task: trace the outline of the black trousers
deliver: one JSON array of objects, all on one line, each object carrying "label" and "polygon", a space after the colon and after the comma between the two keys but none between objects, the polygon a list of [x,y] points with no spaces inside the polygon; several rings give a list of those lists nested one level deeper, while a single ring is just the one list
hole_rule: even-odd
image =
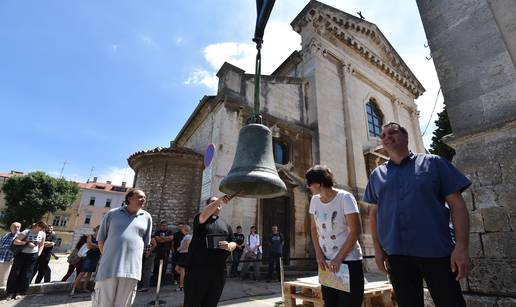
[{"label": "black trousers", "polygon": [[[40,283],[43,278],[45,283],[50,282],[51,276],[51,270],[49,266],[50,256],[51,258],[50,254],[48,255],[42,255],[38,257],[36,265],[37,274],[36,278],[35,283]],[[35,271],[34,274],[36,273]]]},{"label": "black trousers", "polygon": [[201,267],[191,264],[186,268],[184,284],[184,303],[183,307],[215,307],[217,306],[225,284],[225,277],[226,273],[225,264],[223,264],[219,267],[213,268]]},{"label": "black trousers", "polygon": [[339,306],[354,307],[360,307],[362,303],[364,292],[364,276],[362,262],[360,259],[355,261],[343,261],[343,264],[347,264],[348,266],[350,277],[350,292],[346,292],[336,289],[325,286],[321,286],[321,290],[323,297],[324,302],[326,307],[335,307]]},{"label": "black trousers", "polygon": [[8,279],[7,284],[6,293],[10,295],[21,294],[25,294],[28,288],[33,276],[34,267],[38,257],[38,253],[26,254],[28,253],[20,253],[15,256],[14,260]]},{"label": "black trousers", "polygon": [[276,253],[272,253],[272,251],[269,255],[268,264],[268,278],[271,279],[273,278],[273,273],[275,268],[276,273],[274,277],[278,280],[280,280],[280,257],[283,255]]},{"label": "black trousers", "polygon": [[424,307],[423,279],[425,282],[436,307],[457,307],[466,306],[461,290],[459,282],[455,280],[456,275],[451,271],[450,262],[450,257],[438,258],[429,258],[393,255],[389,255],[388,259],[390,266],[390,278],[400,307]]}]

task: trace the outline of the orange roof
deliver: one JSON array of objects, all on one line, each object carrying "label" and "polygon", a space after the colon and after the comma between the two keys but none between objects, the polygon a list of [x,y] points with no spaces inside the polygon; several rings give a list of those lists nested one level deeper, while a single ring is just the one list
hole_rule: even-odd
[{"label": "orange roof", "polygon": [[116,185],[98,182],[91,182],[83,183],[79,182],[78,184],[81,189],[101,190],[105,191],[114,192],[124,193],[132,189],[132,188],[128,186],[124,187],[120,185]]},{"label": "orange roof", "polygon": [[24,174],[20,172],[16,172],[12,171],[9,173],[4,173],[0,172],[0,177],[11,178],[9,177],[17,176],[21,176]]}]

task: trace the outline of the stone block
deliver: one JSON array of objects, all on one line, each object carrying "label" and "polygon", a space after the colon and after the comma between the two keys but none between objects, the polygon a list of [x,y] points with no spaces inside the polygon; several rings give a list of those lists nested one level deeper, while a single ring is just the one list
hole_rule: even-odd
[{"label": "stone block", "polygon": [[[489,187],[478,187],[474,188],[473,194],[475,199],[475,205],[477,209],[479,208],[483,208],[496,207],[496,195],[492,186],[487,186]],[[480,174],[479,177],[481,176]]]},{"label": "stone block", "polygon": [[495,186],[494,189],[497,196],[497,204],[502,207],[506,208],[510,214],[516,214],[516,185],[513,183],[516,182],[516,178],[513,179],[515,180],[510,182],[502,185]]},{"label": "stone block", "polygon": [[516,260],[509,259],[505,260],[478,258],[472,258],[472,269],[468,279],[470,290],[482,294],[489,294],[506,296],[509,295],[516,296],[516,279],[513,277],[516,276]]},{"label": "stone block", "polygon": [[462,196],[466,204],[468,211],[470,212],[475,210],[474,200],[472,196],[472,192],[471,189],[466,189],[462,194]]},{"label": "stone block", "polygon": [[476,233],[470,233],[469,240],[470,245],[469,248],[470,257],[475,258],[479,258],[484,256],[484,254],[482,246],[480,234]]},{"label": "stone block", "polygon": [[472,211],[470,215],[470,232],[474,233],[478,233],[485,232],[484,225],[481,213],[478,211]]},{"label": "stone block", "polygon": [[464,298],[466,302],[466,306],[471,307],[496,307],[497,297],[489,296],[466,295],[465,295],[464,294]]},{"label": "stone block", "polygon": [[508,298],[500,298],[497,303],[497,306],[500,307],[512,307],[516,306],[516,298],[512,298],[506,297]]},{"label": "stone block", "polygon": [[485,256],[491,258],[509,258],[516,259],[516,233],[512,232],[499,232],[493,233],[481,234],[482,243],[484,251]]},{"label": "stone block", "polygon": [[482,215],[485,231],[489,232],[510,231],[508,213],[506,209],[502,207],[491,207],[487,208],[481,208],[480,211]]},{"label": "stone block", "polygon": [[435,305],[433,301],[429,291],[427,290],[429,289],[424,289],[424,307],[435,307]]}]

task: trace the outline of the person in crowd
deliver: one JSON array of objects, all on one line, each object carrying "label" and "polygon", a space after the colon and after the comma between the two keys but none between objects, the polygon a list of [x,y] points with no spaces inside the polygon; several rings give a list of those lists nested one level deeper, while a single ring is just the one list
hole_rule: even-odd
[{"label": "person in crowd", "polygon": [[80,274],[81,270],[81,267],[82,259],[78,254],[79,249],[87,242],[88,235],[82,235],[75,247],[71,252],[67,259],[67,261],[69,264],[67,272],[60,281],[66,282],[71,275],[72,275],[75,270],[76,273],[76,277]]},{"label": "person in crowd", "polygon": [[284,239],[281,233],[280,233],[277,224],[272,227],[272,232],[268,238],[269,249],[268,268],[268,281],[273,280],[273,276],[274,266],[276,271],[275,278],[280,282],[280,261],[282,256],[283,250]]},{"label": "person in crowd", "polygon": [[307,186],[313,195],[310,201],[309,209],[311,224],[311,236],[315,251],[318,265],[322,270],[329,270],[334,273],[338,273],[342,265],[346,265],[349,271],[350,292],[348,292],[322,285],[321,289],[325,306],[330,307],[342,306],[361,307],[364,293],[364,277],[362,259],[362,252],[358,240],[361,233],[361,226],[358,206],[353,194],[343,190],[334,188],[335,182],[334,175],[327,166],[315,165],[306,172],[305,177]]},{"label": "person in crowd", "polygon": [[[428,154],[415,154],[408,150],[408,134],[406,129],[397,123],[390,122],[382,127],[381,142],[389,157],[389,161],[379,166],[371,173],[364,197],[364,201],[372,205],[369,210],[369,223],[375,251],[375,260],[378,268],[390,276],[399,306],[419,307],[424,305],[423,279],[436,306],[466,306],[458,280],[467,277],[469,270],[469,215],[461,193],[470,186],[471,182],[448,161],[441,157]],[[454,234],[449,230],[450,214],[454,230]]]},{"label": "person in crowd", "polygon": [[[76,291],[85,292],[90,292],[88,286],[93,272],[95,272],[98,264],[101,257],[101,253],[98,245],[97,236],[100,226],[98,225],[93,229],[94,233],[87,236],[86,243],[88,250],[85,257],[81,260],[81,272],[77,276],[72,286],[72,289],[69,295],[73,296]],[[83,289],[78,289],[78,288],[82,280],[83,282]]]},{"label": "person in crowd", "polygon": [[35,281],[36,284],[40,283],[43,278],[45,283],[50,282],[51,278],[51,270],[49,266],[50,258],[51,260],[52,250],[57,242],[57,238],[53,230],[53,226],[49,224],[45,232],[46,233],[46,237],[43,250],[36,263],[36,269],[33,275],[36,275],[37,270],[37,275]]},{"label": "person in crowd", "polygon": [[189,259],[186,269],[184,285],[184,307],[216,307],[225,284],[226,267],[225,262],[230,253],[235,250],[236,246],[231,227],[219,216],[223,205],[229,202],[231,197],[226,195],[221,198],[211,197],[207,200],[207,204],[200,213],[194,217],[193,236],[189,248]]},{"label": "person in crowd", "polygon": [[234,233],[235,242],[237,246],[235,250],[232,254],[232,264],[230,273],[230,277],[237,277],[238,273],[238,268],[243,252],[245,245],[245,237],[243,233],[242,232],[242,228],[239,224],[236,228],[236,233]]},{"label": "person in crowd", "polygon": [[177,266],[177,261],[179,260],[180,254],[178,250],[181,242],[184,236],[183,231],[182,233],[182,228],[184,225],[183,223],[179,223],[177,226],[177,231],[173,233],[173,245],[172,264],[174,269],[173,272],[174,280],[174,284],[178,284],[179,282],[180,276],[175,269],[176,264]]},{"label": "person in crowd", "polygon": [[127,193],[125,199],[126,206],[110,210],[104,217],[97,236],[98,245],[102,255],[97,272],[95,288],[92,301],[94,307],[107,307],[115,306],[119,307],[132,306],[136,293],[137,283],[141,276],[142,268],[142,256],[145,246],[149,245],[152,237],[152,218],[149,213],[142,209],[145,203],[146,195],[142,190],[134,189]]},{"label": "person in crowd", "polygon": [[188,251],[192,236],[190,233],[190,226],[186,225],[183,225],[182,230],[183,235],[184,235],[179,247],[178,251],[180,254],[176,267],[176,272],[180,275],[179,286],[175,291],[183,291],[184,285],[185,268],[188,263]]},{"label": "person in crowd", "polygon": [[16,238],[12,244],[24,247],[14,258],[14,261],[10,271],[7,283],[6,292],[9,300],[14,299],[18,299],[23,295],[25,295],[33,276],[34,267],[38,257],[43,251],[45,240],[45,230],[47,226],[44,222],[40,221],[33,224],[30,229],[27,229],[17,234]]},{"label": "person in crowd", "polygon": [[244,264],[240,275],[241,279],[245,279],[249,268],[249,264],[253,266],[253,278],[256,282],[259,278],[259,272],[260,262],[262,254],[262,244],[260,236],[257,232],[256,226],[250,226],[250,233],[248,237],[246,242],[245,249]]},{"label": "person in crowd", "polygon": [[155,239],[156,238],[152,238],[150,244],[145,248],[142,261],[142,273],[140,282],[138,283],[138,287],[137,291],[142,292],[146,292],[149,290],[152,276],[154,269],[154,263],[156,255],[155,250],[156,252],[157,243]]},{"label": "person in crowd", "polygon": [[172,232],[169,228],[168,222],[166,220],[162,220],[159,225],[159,229],[155,232],[154,237],[157,243],[156,254],[154,268],[154,280],[157,280],[157,276],[159,269],[159,265],[161,258],[163,261],[162,280],[163,282],[166,275],[166,270],[168,266],[174,237]]},{"label": "person in crowd", "polygon": [[10,226],[10,231],[3,235],[0,239],[0,287],[5,287],[8,276],[13,262],[14,256],[10,249],[12,244],[20,230],[21,224],[17,222],[13,222]]}]

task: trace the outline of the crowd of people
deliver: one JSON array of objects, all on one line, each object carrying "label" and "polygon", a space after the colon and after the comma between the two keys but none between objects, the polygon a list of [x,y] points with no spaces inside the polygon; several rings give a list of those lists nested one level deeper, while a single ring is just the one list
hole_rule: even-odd
[{"label": "crowd of people", "polygon": [[10,232],[3,235],[0,239],[0,287],[6,286],[7,300],[18,299],[25,294],[31,282],[35,278],[35,283],[39,283],[43,280],[49,283],[51,271],[49,264],[51,256],[56,256],[51,252],[57,241],[52,226],[41,221],[32,224],[30,228],[20,231],[22,225],[17,222],[13,222],[10,226]]},{"label": "crowd of people", "polygon": [[[91,291],[89,284],[92,273],[96,272],[94,290],[92,296],[93,306],[131,306],[137,291],[146,291],[159,280],[177,283],[177,291],[184,291],[184,307],[217,306],[227,277],[259,279],[263,247],[267,247],[268,268],[267,280],[280,279],[280,265],[285,239],[277,225],[273,226],[264,243],[255,226],[251,226],[248,235],[244,234],[240,225],[233,231],[231,226],[219,216],[223,208],[230,200],[232,196],[212,197],[207,200],[206,205],[194,218],[192,227],[181,223],[175,232],[169,229],[169,221],[160,221],[158,230],[152,232],[152,217],[143,208],[146,198],[144,191],[136,189],[127,192],[124,206],[110,210],[92,234],[81,237],[68,258],[69,268],[62,280],[66,281],[76,272],[71,294],[82,291]],[[459,282],[469,274],[469,256],[468,252],[469,216],[461,194],[472,183],[445,159],[430,154],[414,154],[408,150],[408,132],[397,123],[389,123],[382,127],[381,142],[390,159],[372,172],[362,200],[369,204],[369,225],[375,252],[375,260],[379,270],[389,275],[399,306],[423,306],[423,279],[436,305],[441,306],[465,306]],[[330,167],[317,164],[305,173],[306,187],[312,194],[309,208],[311,236],[319,269],[337,273],[344,266],[349,273],[349,292],[322,285],[322,294],[326,306],[361,306],[364,294],[364,277],[361,248],[359,241],[362,229],[357,201],[352,193],[335,187],[335,179]],[[24,294],[36,273],[36,282],[50,281],[50,269],[48,265],[56,239],[51,226],[39,221],[20,233],[21,223],[12,223],[9,232],[0,238],[0,287],[7,281],[6,290],[11,300]],[[231,255],[230,270],[227,274],[227,261]]]}]

